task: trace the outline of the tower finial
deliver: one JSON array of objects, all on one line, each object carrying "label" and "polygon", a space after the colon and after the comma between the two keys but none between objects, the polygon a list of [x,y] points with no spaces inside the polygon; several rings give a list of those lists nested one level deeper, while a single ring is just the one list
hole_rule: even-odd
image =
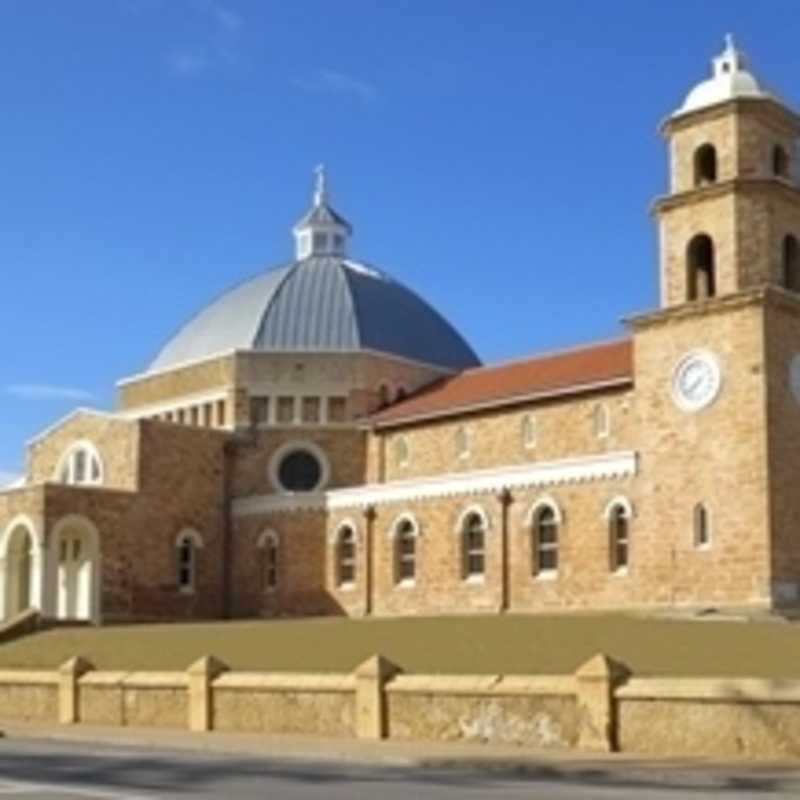
[{"label": "tower finial", "polygon": [[314,198],[313,198],[315,207],[318,207],[327,201],[326,171],[323,164],[319,164],[315,169],[315,185]]},{"label": "tower finial", "polygon": [[734,38],[734,35],[731,33],[727,33],[724,38],[725,42],[725,46],[726,50],[731,51],[735,51],[736,49]]}]

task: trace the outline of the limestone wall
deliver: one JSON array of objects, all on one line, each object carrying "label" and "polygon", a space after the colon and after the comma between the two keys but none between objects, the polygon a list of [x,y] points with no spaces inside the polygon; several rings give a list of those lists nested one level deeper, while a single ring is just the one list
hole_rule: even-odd
[{"label": "limestone wall", "polygon": [[228,732],[429,741],[474,741],[534,748],[609,750],[673,757],[708,757],[783,758],[800,756],[800,680],[701,678],[643,678],[632,676],[624,666],[598,653],[571,675],[404,675],[399,667],[375,655],[348,674],[231,672],[214,657],[203,657],[185,672],[101,672],[77,656],[55,671],[0,671],[0,720],[22,720],[50,723],[153,727]]}]

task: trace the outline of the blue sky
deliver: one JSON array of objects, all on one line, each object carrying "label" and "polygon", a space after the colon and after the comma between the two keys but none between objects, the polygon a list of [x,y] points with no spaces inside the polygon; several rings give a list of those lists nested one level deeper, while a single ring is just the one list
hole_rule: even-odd
[{"label": "blue sky", "polygon": [[795,0],[628,2],[437,0],[291,0],[0,0],[0,216],[0,364],[0,476],[22,469],[24,441],[78,403],[113,408],[115,380],[142,370],[177,325],[221,290],[291,253],[290,227],[309,202],[314,164],[327,164],[334,203],[356,227],[351,252],[386,269],[438,307],[489,361],[618,334],[620,316],[656,304],[656,244],[647,204],[666,187],[665,149],[656,126],[704,76],[727,31],[732,30],[760,76],[788,101],[800,106],[800,17]]}]

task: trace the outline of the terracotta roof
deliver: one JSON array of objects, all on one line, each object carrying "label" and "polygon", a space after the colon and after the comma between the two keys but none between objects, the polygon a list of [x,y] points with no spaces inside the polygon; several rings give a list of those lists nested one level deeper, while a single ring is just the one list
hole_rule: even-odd
[{"label": "terracotta roof", "polygon": [[473,368],[436,382],[401,401],[373,415],[369,421],[377,427],[390,426],[432,417],[448,416],[492,406],[511,404],[524,400],[584,392],[604,386],[631,382],[633,378],[632,343],[630,339],[621,339],[486,367]]}]

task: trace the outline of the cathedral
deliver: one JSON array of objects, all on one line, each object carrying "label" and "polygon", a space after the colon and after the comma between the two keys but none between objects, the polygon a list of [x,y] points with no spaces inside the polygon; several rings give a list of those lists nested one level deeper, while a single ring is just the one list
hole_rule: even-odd
[{"label": "cathedral", "polygon": [[28,442],[25,477],[0,492],[0,616],[7,620],[32,607],[46,619],[93,621],[337,615],[415,615],[450,613],[525,613],[577,609],[731,609],[791,613],[800,600],[800,394],[800,116],[761,85],[730,38],[711,72],[662,123],[670,161],[670,186],[652,205],[660,237],[660,307],[627,317],[625,337],[499,364],[482,365],[465,339],[431,306],[383,270],[350,256],[351,225],[333,207],[323,172],[319,170],[310,211],[294,226],[295,258],[232,288],[186,321],[144,372],[120,380],[115,412],[79,408]]}]

